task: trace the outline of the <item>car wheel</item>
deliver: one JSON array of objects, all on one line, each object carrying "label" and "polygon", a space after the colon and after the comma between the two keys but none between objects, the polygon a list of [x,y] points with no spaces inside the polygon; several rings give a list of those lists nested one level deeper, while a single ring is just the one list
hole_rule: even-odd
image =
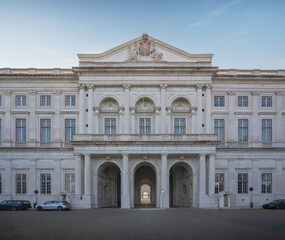
[{"label": "car wheel", "polygon": [[15,211],[17,210],[17,207],[12,207],[12,210]]},{"label": "car wheel", "polygon": [[42,207],[37,207],[37,211],[42,211],[43,210]]},{"label": "car wheel", "polygon": [[60,205],[57,209],[58,211],[62,211],[63,209]]}]

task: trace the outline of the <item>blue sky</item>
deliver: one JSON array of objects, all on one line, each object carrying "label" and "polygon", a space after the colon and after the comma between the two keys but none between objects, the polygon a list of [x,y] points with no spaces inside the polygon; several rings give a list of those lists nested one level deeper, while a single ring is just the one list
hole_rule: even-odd
[{"label": "blue sky", "polygon": [[69,68],[78,65],[77,53],[100,53],[137,37],[146,32],[151,36],[190,53],[214,53],[213,65],[222,68],[257,69],[285,69],[285,0],[199,0],[187,0],[165,1],[158,0],[122,1],[108,0],[96,1],[72,0],[68,1],[60,0],[41,1],[27,0],[18,1],[10,0],[0,0],[0,68],[5,67],[17,68],[38,67],[50,68],[55,67]]}]

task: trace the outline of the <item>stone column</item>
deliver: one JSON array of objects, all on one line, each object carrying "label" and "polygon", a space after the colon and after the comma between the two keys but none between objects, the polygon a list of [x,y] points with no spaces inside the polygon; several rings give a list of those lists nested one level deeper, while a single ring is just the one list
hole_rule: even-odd
[{"label": "stone column", "polygon": [[163,83],[164,84],[160,84],[161,93],[160,96],[161,113],[161,117],[160,122],[161,126],[160,133],[162,134],[166,134],[166,120],[167,122],[166,115],[166,92],[167,84]]},{"label": "stone column", "polygon": [[79,87],[79,134],[84,134],[85,132],[85,117],[86,113],[85,106],[85,86],[84,84],[80,84]]},{"label": "stone column", "polygon": [[197,107],[193,106],[195,107],[191,107],[191,111],[192,123],[192,127],[191,132],[192,134],[196,134],[197,132]]},{"label": "stone column", "polygon": [[197,90],[196,98],[197,108],[197,134],[201,134],[202,132],[202,86],[203,88],[202,84],[197,84],[196,88]]},{"label": "stone column", "polygon": [[155,111],[155,134],[159,134],[159,108],[156,108]]},{"label": "stone column", "polygon": [[281,198],[284,193],[284,179],[282,175],[283,169],[283,161],[285,160],[281,159],[276,159],[276,189],[277,198]]},{"label": "stone column", "polygon": [[274,93],[276,94],[276,104],[277,108],[276,125],[276,143],[278,147],[282,147],[283,143],[283,129],[284,125],[282,112],[283,108],[283,103],[284,99],[283,97],[283,93],[278,91],[278,92]]},{"label": "stone column", "polygon": [[130,197],[129,180],[130,175],[129,172],[129,162],[128,153],[123,153],[123,165],[122,182],[122,189],[121,204],[121,208],[130,208]]},{"label": "stone column", "polygon": [[130,89],[131,85],[126,83],[124,85],[123,83],[124,90],[125,88],[124,95],[124,106],[125,110],[124,115],[124,124],[125,128],[124,129],[124,133],[122,130],[121,133],[128,134],[130,133],[130,122],[129,124],[130,118]]},{"label": "stone column", "polygon": [[205,158],[205,154],[200,154],[199,172],[199,183],[200,195],[205,195],[206,191],[205,192],[206,186],[206,169]]},{"label": "stone column", "polygon": [[253,91],[252,94],[252,107],[253,111],[252,120],[252,126],[255,126],[253,127],[252,128],[252,145],[253,147],[257,147],[260,146],[261,140],[260,134],[261,132],[261,127],[259,121],[259,116],[258,114],[260,102],[259,99],[259,92],[255,91]]},{"label": "stone column", "polygon": [[132,129],[131,133],[134,134],[135,134],[136,130],[135,132],[135,126],[136,128],[135,123],[135,107],[131,107],[130,110],[131,108],[131,129]]},{"label": "stone column", "polygon": [[61,195],[59,194],[63,191],[61,189],[62,187],[61,181],[62,183],[61,178],[61,159],[55,159],[54,162],[54,175],[53,180],[54,178],[53,183],[53,194],[56,195]]},{"label": "stone column", "polygon": [[210,195],[214,194],[215,190],[215,154],[210,154],[209,157],[209,176],[208,181],[209,191],[209,195]]},{"label": "stone column", "polygon": [[35,114],[36,108],[36,91],[30,91],[29,94],[29,107],[30,111],[29,118],[29,134],[27,139],[29,142],[29,146],[36,146],[36,118]]},{"label": "stone column", "polygon": [[6,147],[11,147],[12,141],[12,129],[11,122],[12,124],[11,117],[11,109],[12,105],[11,100],[12,91],[7,91],[5,92],[4,93],[4,97],[3,101],[4,105],[4,109],[5,115],[4,113],[3,128],[3,141],[1,144],[1,146]]},{"label": "stone column", "polygon": [[2,182],[3,184],[3,190],[5,198],[10,199],[12,199],[12,159],[5,159],[4,166],[4,178]]},{"label": "stone column", "polygon": [[235,117],[234,113],[235,107],[235,93],[233,91],[229,91],[227,92],[229,100],[228,103],[229,114],[228,121],[228,129],[230,129],[230,131],[228,131],[228,141],[231,142],[236,142],[237,140],[236,134],[237,130],[237,125],[235,123]]},{"label": "stone column", "polygon": [[75,154],[75,194],[78,195],[82,195],[82,162],[81,155],[79,154]]},{"label": "stone column", "polygon": [[85,193],[83,194],[87,195],[91,195],[91,165],[90,154],[85,154],[85,156],[84,154],[85,158],[84,175],[84,189]]},{"label": "stone column", "polygon": [[95,112],[94,113],[94,125],[95,127],[94,134],[99,134],[99,107],[95,107],[93,108]]},{"label": "stone column", "polygon": [[94,115],[93,111],[94,97],[94,86],[93,84],[89,84],[87,85],[88,89],[88,134],[94,134]]},{"label": "stone column", "polygon": [[36,159],[30,159],[29,162],[29,176],[28,180],[29,178],[28,184],[29,188],[28,189],[28,194],[32,196],[34,195],[34,190],[36,190]]},{"label": "stone column", "polygon": [[129,125],[128,125],[124,122],[124,118],[123,115],[124,115],[123,111],[123,107],[119,107],[119,117],[118,115],[119,119],[119,123],[118,125],[119,127],[117,131],[116,129],[116,134],[124,134],[124,123],[126,128],[127,126],[129,129]]},{"label": "stone column", "polygon": [[209,134],[213,132],[212,127],[212,122],[211,113],[212,109],[211,105],[212,106],[211,102],[212,96],[212,89],[211,91],[212,87],[211,84],[206,84],[206,110],[205,108],[206,112],[206,133]]},{"label": "stone column", "polygon": [[161,156],[161,189],[160,194],[161,202],[160,207],[163,208],[169,208],[169,198],[168,187],[169,175],[167,169],[167,153],[162,153]]},{"label": "stone column", "polygon": [[[167,133],[169,134],[173,133],[170,131],[172,131],[171,121],[172,111],[171,107],[167,107],[167,113],[168,125],[168,129]],[[173,132],[174,135],[174,130]]]},{"label": "stone column", "polygon": [[53,92],[54,96],[54,113],[55,111],[54,117],[53,128],[54,138],[54,142],[56,142],[59,147],[60,144],[62,139],[61,138],[61,120],[60,116],[61,102],[61,91],[57,90]]}]

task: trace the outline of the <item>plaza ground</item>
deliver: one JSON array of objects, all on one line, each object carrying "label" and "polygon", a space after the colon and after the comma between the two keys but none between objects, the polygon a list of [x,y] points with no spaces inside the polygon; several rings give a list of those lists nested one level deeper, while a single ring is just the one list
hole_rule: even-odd
[{"label": "plaza ground", "polygon": [[38,212],[33,210],[23,211],[4,211],[0,212],[0,240],[11,239],[86,239],[137,239],[170,239],[174,240],[187,239],[285,239],[285,210],[242,209],[212,210],[203,209],[179,208],[160,210],[162,209],[110,209],[101,209],[77,210],[60,212],[54,211],[48,211]]}]

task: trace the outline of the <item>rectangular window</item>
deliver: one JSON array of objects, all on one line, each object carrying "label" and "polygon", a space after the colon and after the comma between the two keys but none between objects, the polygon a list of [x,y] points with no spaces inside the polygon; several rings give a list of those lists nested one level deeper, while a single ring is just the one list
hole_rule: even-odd
[{"label": "rectangular window", "polygon": [[214,99],[214,107],[224,107],[224,96],[215,96]]},{"label": "rectangular window", "polygon": [[76,98],[73,94],[72,96],[65,96],[65,106],[76,106]]},{"label": "rectangular window", "polygon": [[261,185],[262,193],[272,193],[272,173],[262,173],[262,180]]},{"label": "rectangular window", "polygon": [[51,120],[49,119],[41,119],[40,128],[41,126],[41,142],[50,142],[51,140]]},{"label": "rectangular window", "polygon": [[40,96],[40,106],[51,106],[51,96],[49,95],[44,95]]},{"label": "rectangular window", "polygon": [[185,118],[175,118],[174,121],[174,133],[177,134],[185,134]]},{"label": "rectangular window", "polygon": [[223,142],[224,142],[224,120],[222,119],[215,119],[214,122],[214,133],[217,134],[217,140]]},{"label": "rectangular window", "polygon": [[2,140],[2,119],[0,119],[0,143]]},{"label": "rectangular window", "polygon": [[16,119],[16,141],[19,142],[25,142],[26,140],[26,119]]},{"label": "rectangular window", "polygon": [[140,118],[140,134],[151,134],[151,118]]},{"label": "rectangular window", "polygon": [[262,119],[262,142],[267,143],[273,142],[272,141],[272,120],[270,119]]},{"label": "rectangular window", "polygon": [[224,191],[224,173],[216,173],[215,176],[215,193],[218,193]]},{"label": "rectangular window", "polygon": [[2,174],[0,172],[0,194],[2,194]]},{"label": "rectangular window", "polygon": [[248,142],[248,120],[246,119],[239,119],[238,122],[238,142]]},{"label": "rectangular window", "polygon": [[2,106],[2,95],[0,95],[0,106]]},{"label": "rectangular window", "polygon": [[262,96],[262,107],[272,107],[272,97],[270,96]]},{"label": "rectangular window", "polygon": [[116,119],[114,118],[105,118],[105,134],[110,135],[116,134]]},{"label": "rectangular window", "polygon": [[16,174],[16,193],[19,194],[26,194],[26,174]]},{"label": "rectangular window", "polygon": [[42,174],[40,175],[41,177],[41,193],[44,194],[50,194],[51,192],[51,174]]},{"label": "rectangular window", "polygon": [[248,107],[248,97],[246,96],[238,96],[238,107]]},{"label": "rectangular window", "polygon": [[71,174],[65,174],[65,191],[69,193],[75,193],[75,174],[73,173],[69,173]]},{"label": "rectangular window", "polygon": [[238,193],[244,194],[248,193],[248,189],[247,191],[248,185],[248,174],[246,173],[242,173],[238,174]]},{"label": "rectangular window", "polygon": [[75,119],[66,119],[65,122],[65,141],[68,142],[69,142],[73,140],[73,136],[75,133]]},{"label": "rectangular window", "polygon": [[20,95],[16,96],[16,106],[26,106],[26,96],[24,95]]}]

